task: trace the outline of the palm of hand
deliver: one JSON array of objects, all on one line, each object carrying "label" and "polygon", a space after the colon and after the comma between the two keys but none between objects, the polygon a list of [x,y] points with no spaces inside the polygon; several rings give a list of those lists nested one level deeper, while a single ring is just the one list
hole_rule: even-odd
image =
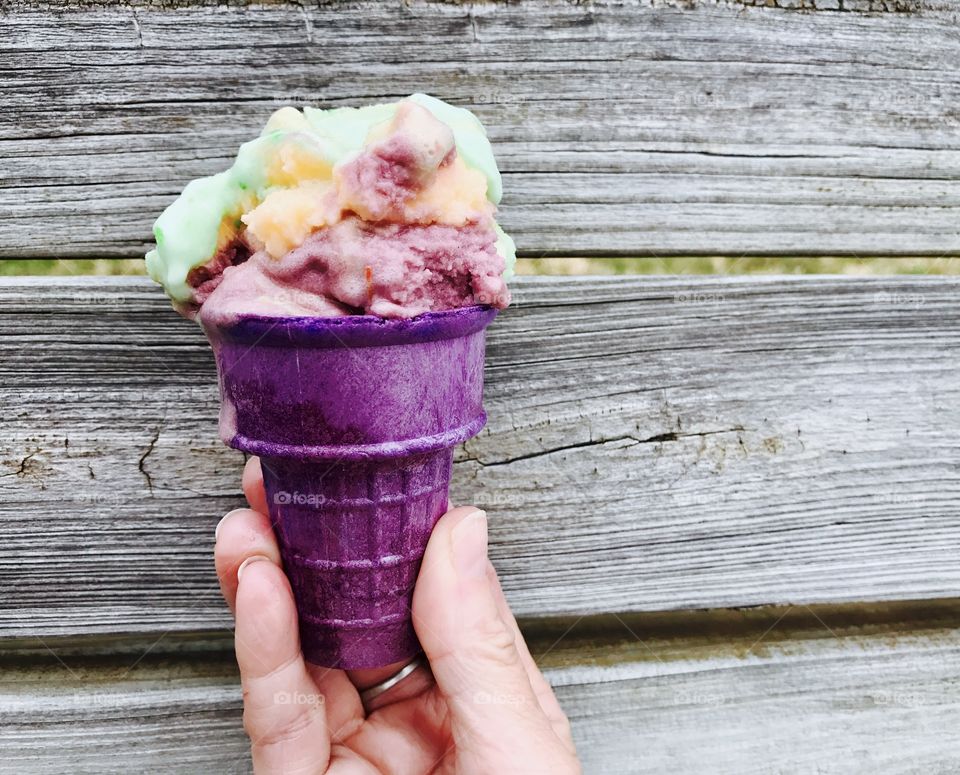
[{"label": "palm of hand", "polygon": [[447,706],[431,678],[420,670],[392,694],[389,704],[367,713],[362,704],[355,683],[364,686],[384,671],[358,671],[348,675],[342,671],[307,665],[318,697],[323,697],[331,741],[327,772],[336,775],[407,772],[412,773],[456,773],[457,753],[452,734]]}]

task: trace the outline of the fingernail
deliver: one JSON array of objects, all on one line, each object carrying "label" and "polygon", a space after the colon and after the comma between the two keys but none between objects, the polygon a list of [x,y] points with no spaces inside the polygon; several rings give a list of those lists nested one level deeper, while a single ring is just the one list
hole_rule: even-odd
[{"label": "fingernail", "polygon": [[270,562],[270,559],[261,555],[253,555],[244,560],[238,568],[237,571],[237,575],[238,583],[242,576],[243,572],[246,567],[254,562],[263,561]]},{"label": "fingernail", "polygon": [[224,515],[218,523],[215,529],[215,540],[219,539],[219,534],[222,526],[227,519],[233,515],[241,511],[247,510],[243,508],[238,508],[231,511]]},{"label": "fingernail", "polygon": [[478,509],[467,516],[452,530],[452,549],[455,568],[458,574],[465,579],[473,579],[485,577],[486,573],[488,539],[487,538],[487,521],[486,512]]}]

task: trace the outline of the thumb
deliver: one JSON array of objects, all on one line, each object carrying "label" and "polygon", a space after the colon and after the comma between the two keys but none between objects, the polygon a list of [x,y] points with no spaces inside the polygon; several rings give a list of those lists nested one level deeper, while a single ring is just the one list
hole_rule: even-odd
[{"label": "thumb", "polygon": [[[439,688],[449,706],[452,730],[459,754],[475,758],[479,771],[508,771],[523,751],[537,751],[537,770],[563,772],[555,735],[533,691],[516,644],[514,630],[502,617],[487,573],[492,571],[487,555],[487,522],[485,512],[471,507],[460,507],[448,513],[438,523],[430,539],[415,590],[413,606],[414,625]],[[504,766],[491,766],[500,761]]]}]

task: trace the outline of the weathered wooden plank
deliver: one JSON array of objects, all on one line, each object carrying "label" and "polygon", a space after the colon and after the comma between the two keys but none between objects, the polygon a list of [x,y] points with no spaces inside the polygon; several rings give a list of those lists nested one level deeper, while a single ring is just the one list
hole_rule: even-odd
[{"label": "weathered wooden plank", "polygon": [[504,226],[516,235],[522,254],[924,254],[960,253],[956,211],[960,196],[957,0],[779,2],[775,3],[622,1],[489,3],[363,2],[190,7],[180,2],[120,4],[64,10],[32,2],[7,2],[0,14],[0,154],[0,256],[131,256],[145,249],[152,220],[188,179],[224,168],[233,150],[280,104],[336,105],[395,98],[417,87],[476,110],[489,128],[505,173]]},{"label": "weathered wooden plank", "polygon": [[947,736],[960,705],[955,683],[960,672],[960,650],[954,635],[932,641],[903,639],[894,647],[881,640],[858,644],[828,642],[773,658],[721,659],[689,664],[621,665],[605,667],[584,677],[550,675],[554,682],[569,680],[557,689],[573,725],[585,772],[745,774],[815,773],[819,775],[955,773],[957,749]]},{"label": "weathered wooden plank", "polygon": [[[951,597],[960,584],[960,317],[956,282],[947,278],[520,278],[515,303],[491,329],[487,375],[488,428],[458,453],[451,497],[488,508],[492,523],[492,551],[513,606],[526,617],[791,603]],[[142,278],[6,279],[0,284],[0,423],[0,636],[185,631],[229,626],[211,568],[213,528],[220,514],[237,505],[240,457],[217,441],[215,365],[199,330],[172,314],[160,292]]]},{"label": "weathered wooden plank", "polygon": [[[956,772],[955,720],[960,709],[960,636],[955,617],[939,627],[903,625],[867,626],[849,611],[837,612],[844,626],[822,611],[804,611],[799,618],[816,629],[793,629],[794,611],[772,611],[730,616],[725,629],[711,634],[692,621],[687,636],[663,634],[640,619],[585,640],[578,629],[555,643],[530,641],[569,718],[586,773],[707,773],[723,775],[795,773],[921,775]],[[23,664],[3,660],[5,680],[0,684],[0,771],[20,774],[129,772],[133,771],[196,772],[206,768],[229,773],[250,771],[249,756],[241,725],[241,700],[231,653],[164,655],[160,646],[155,652],[95,660],[60,652]]]}]

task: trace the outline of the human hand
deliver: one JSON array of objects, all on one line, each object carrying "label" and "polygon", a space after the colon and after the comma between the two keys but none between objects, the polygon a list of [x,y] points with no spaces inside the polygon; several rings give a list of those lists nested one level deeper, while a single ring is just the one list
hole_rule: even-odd
[{"label": "human hand", "polygon": [[457,507],[441,518],[431,536],[414,593],[413,622],[431,669],[420,668],[363,707],[360,692],[398,671],[400,664],[374,670],[336,670],[306,663],[300,650],[297,617],[291,588],[281,569],[279,550],[269,520],[259,460],[253,458],[244,471],[243,488],[251,508],[232,511],[218,524],[215,558],[222,591],[236,618],[236,650],[244,696],[244,726],[250,738],[256,773],[403,774],[547,773],[557,775],[580,772],[567,718],[533,660],[505,600],[495,571],[487,557],[487,527],[484,513],[472,507]]}]

